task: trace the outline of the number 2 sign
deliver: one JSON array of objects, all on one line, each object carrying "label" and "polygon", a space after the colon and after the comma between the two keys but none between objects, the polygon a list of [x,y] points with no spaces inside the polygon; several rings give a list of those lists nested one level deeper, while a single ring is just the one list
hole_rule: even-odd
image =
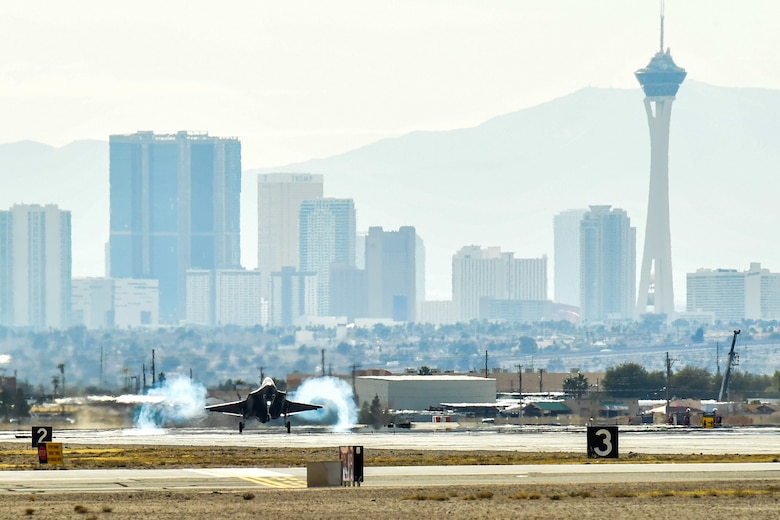
[{"label": "number 2 sign", "polygon": [[51,443],[53,440],[53,428],[50,426],[32,426],[32,447],[35,448],[40,444],[47,443]]}]

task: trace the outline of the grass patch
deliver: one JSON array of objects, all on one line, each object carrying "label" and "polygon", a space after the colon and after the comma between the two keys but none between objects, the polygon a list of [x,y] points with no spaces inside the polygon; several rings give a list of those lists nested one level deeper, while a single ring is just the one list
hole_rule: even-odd
[{"label": "grass patch", "polygon": [[[166,446],[164,450],[154,446],[124,446],[88,447],[66,445],[64,456],[68,469],[152,468],[159,467],[173,468],[190,467],[208,468],[213,467],[305,467],[308,461],[332,458],[335,451],[331,448],[276,448],[248,449],[244,447],[218,447]],[[373,449],[365,451],[365,466],[370,467],[436,465],[450,466],[467,465],[558,464],[591,464],[595,461],[587,459],[586,453],[522,452],[482,450],[457,452],[441,450],[424,450]],[[767,462],[780,460],[780,454],[724,455],[693,454],[671,455],[632,453],[620,459],[600,459],[597,464],[647,463]],[[37,452],[29,448],[20,450],[18,444],[3,443],[1,470],[28,470],[38,468]]]},{"label": "grass patch", "polygon": [[89,512],[89,510],[87,507],[80,504],[77,504],[74,508],[74,512],[80,514],[85,514]]},{"label": "grass patch", "polygon": [[404,497],[403,500],[429,501],[445,501],[450,500],[448,496],[444,494],[438,493],[430,494],[417,493]]},{"label": "grass patch", "polygon": [[524,500],[539,500],[541,497],[541,495],[537,493],[531,493],[519,492],[515,494],[508,497],[511,499]]}]

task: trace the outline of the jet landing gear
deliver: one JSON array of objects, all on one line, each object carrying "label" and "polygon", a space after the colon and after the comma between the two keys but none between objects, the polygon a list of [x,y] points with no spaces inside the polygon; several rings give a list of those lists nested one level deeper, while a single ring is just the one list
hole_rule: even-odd
[{"label": "jet landing gear", "polygon": [[245,427],[245,423],[242,421],[240,421],[239,424],[239,433],[241,434],[243,431]]},{"label": "jet landing gear", "polygon": [[290,421],[286,421],[285,423],[287,432],[289,434],[291,431],[291,423]]}]

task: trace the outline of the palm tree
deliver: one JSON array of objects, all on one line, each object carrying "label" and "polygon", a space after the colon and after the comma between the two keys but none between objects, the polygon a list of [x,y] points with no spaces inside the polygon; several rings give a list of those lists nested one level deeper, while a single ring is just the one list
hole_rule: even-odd
[{"label": "palm tree", "polygon": [[62,376],[62,396],[65,397],[65,364],[60,362],[57,366]]}]

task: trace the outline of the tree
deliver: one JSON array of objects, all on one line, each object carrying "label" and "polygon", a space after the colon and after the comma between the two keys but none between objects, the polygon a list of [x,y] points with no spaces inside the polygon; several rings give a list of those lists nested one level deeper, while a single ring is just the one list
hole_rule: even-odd
[{"label": "tree", "polygon": [[563,391],[574,396],[578,399],[588,391],[589,383],[586,377],[581,373],[579,373],[575,376],[570,376],[563,381]]},{"label": "tree", "polygon": [[715,380],[712,374],[704,368],[686,367],[671,376],[671,393],[676,396],[682,398],[694,398],[703,399],[716,398]]},{"label": "tree", "polygon": [[648,373],[646,369],[637,363],[627,362],[607,370],[602,381],[602,385],[605,391],[610,395],[615,397],[638,398],[644,398],[657,397],[659,393],[664,386],[664,377],[662,372],[658,372]]},{"label": "tree", "polygon": [[383,424],[384,420],[384,413],[378,395],[375,395],[370,407],[371,423],[375,429],[380,429]]},{"label": "tree", "polygon": [[376,394],[369,406],[369,403],[364,401],[359,412],[359,422],[362,424],[372,425],[374,429],[379,429],[385,424],[385,414],[378,396]]},{"label": "tree", "polygon": [[699,327],[691,337],[691,341],[694,343],[702,343],[704,340],[704,331],[702,327]]},{"label": "tree", "polygon": [[18,388],[14,399],[13,410],[13,415],[16,419],[20,419],[30,417],[30,408],[23,390],[20,388]]}]

